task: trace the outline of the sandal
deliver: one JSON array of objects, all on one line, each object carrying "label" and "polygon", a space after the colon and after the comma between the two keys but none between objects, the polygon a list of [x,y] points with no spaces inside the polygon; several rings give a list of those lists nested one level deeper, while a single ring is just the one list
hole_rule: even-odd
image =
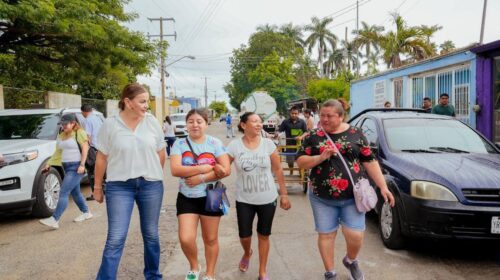
[{"label": "sandal", "polygon": [[270,280],[268,276],[263,277],[263,278],[259,276],[258,279],[259,280]]},{"label": "sandal", "polygon": [[253,250],[250,250],[250,257],[247,259],[245,259],[245,255],[244,254],[239,263],[239,269],[241,272],[245,272],[247,271],[249,267],[250,259],[253,253]]}]

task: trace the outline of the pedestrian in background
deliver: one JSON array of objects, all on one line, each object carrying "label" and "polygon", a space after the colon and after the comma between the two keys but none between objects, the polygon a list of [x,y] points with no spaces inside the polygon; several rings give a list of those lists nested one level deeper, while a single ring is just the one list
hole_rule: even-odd
[{"label": "pedestrian in background", "polygon": [[424,109],[426,113],[431,113],[432,111],[432,102],[430,98],[428,97],[424,97],[423,101],[423,105],[422,109]]},{"label": "pedestrian in background", "polygon": [[[318,233],[318,245],[325,269],[324,280],[336,280],[336,272],[334,268],[334,244],[338,228],[342,224],[342,232],[346,241],[347,252],[342,261],[344,265],[349,271],[351,279],[359,280],[364,278],[357,259],[360,250],[363,243],[365,224],[365,213],[357,210],[354,199],[352,182],[350,182],[348,173],[335,149],[339,151],[345,159],[356,182],[362,178],[366,172],[380,189],[381,194],[385,201],[394,207],[394,198],[387,186],[379,165],[370,149],[368,141],[359,128],[353,127],[343,121],[344,109],[341,103],[336,100],[327,100],[320,109],[321,129],[314,129],[303,143],[297,157],[297,163],[299,167],[310,170],[311,187],[308,192],[315,224],[315,228]],[[332,139],[333,143],[328,139],[326,134]]]},{"label": "pedestrian in background", "polygon": [[453,105],[449,104],[449,95],[446,93],[442,93],[441,95],[440,93],[439,103],[432,108],[432,113],[434,114],[445,115],[454,117],[456,116],[455,111],[455,109]]},{"label": "pedestrian in background", "polygon": [[[279,132],[285,132],[285,141],[287,146],[296,146],[298,141],[302,141],[302,136],[307,130],[307,126],[304,120],[299,118],[299,111],[300,111],[298,107],[291,107],[289,111],[289,118],[283,121],[279,128]],[[288,148],[283,150],[286,154],[286,159],[290,173],[290,175],[293,175],[293,171],[295,159],[295,153],[297,152],[297,148]],[[279,133],[275,133],[275,137],[279,137]]]},{"label": "pedestrian in background", "polygon": [[313,117],[310,109],[305,109],[304,112],[304,117],[306,122],[307,130],[308,131],[312,130],[315,126]]},{"label": "pedestrian in background", "polygon": [[232,125],[233,125],[232,117],[231,114],[228,113],[226,117],[226,138],[235,137]]},{"label": "pedestrian in background", "polygon": [[[227,146],[229,156],[236,169],[236,205],[239,235],[244,254],[239,263],[239,269],[243,272],[247,271],[252,253],[251,245],[253,221],[257,214],[257,228],[259,255],[259,280],[269,280],[267,273],[267,264],[270,247],[270,239],[272,224],[276,209],[278,195],[280,199],[280,207],[287,211],[291,206],[289,202],[279,155],[276,146],[272,140],[260,136],[263,127],[262,120],[256,113],[248,112],[241,116],[238,129],[245,134],[242,138],[234,140]],[[274,180],[273,173],[279,185],[279,194]]]},{"label": "pedestrian in background", "polygon": [[170,152],[173,145],[176,140],[175,131],[175,126],[173,125],[169,116],[166,116],[163,124],[163,128],[165,140],[167,143],[166,152],[167,150],[167,156],[170,157]]},{"label": "pedestrian in background", "polygon": [[59,221],[63,213],[67,207],[70,193],[82,214],[75,218],[73,222],[81,222],[93,217],[80,190],[80,183],[85,171],[85,162],[89,148],[87,135],[85,131],[80,127],[74,114],[66,114],[61,117],[60,124],[63,131],[57,136],[56,148],[55,152],[48,161],[42,171],[47,172],[51,166],[62,166],[64,171],[64,177],[59,194],[59,199],[55,210],[52,216],[48,218],[40,220],[41,223],[54,229],[59,229]]},{"label": "pedestrian in background", "polygon": [[206,272],[203,280],[215,280],[215,269],[219,251],[218,234],[220,219],[222,212],[210,212],[205,209],[207,191],[206,190],[208,184],[214,184],[217,180],[230,175],[230,162],[225,148],[220,140],[204,133],[208,127],[208,115],[204,109],[191,109],[186,116],[188,136],[175,142],[173,146],[170,161],[170,165],[172,176],[179,177],[179,191],[176,203],[178,222],[178,234],[182,250],[188,260],[190,267],[185,279],[192,280],[198,280],[201,269],[198,259],[198,251],[196,242],[198,223],[201,223],[201,231],[205,250]]},{"label": "pedestrian in background", "polygon": [[94,188],[94,184],[95,172],[94,174],[95,166],[95,159],[97,153],[96,144],[97,140],[97,136],[102,125],[102,121],[93,113],[93,107],[89,104],[85,104],[81,106],[81,110],[82,114],[85,119],[83,125],[88,137],[89,141],[89,148],[87,160],[85,165],[87,172],[87,176],[89,180],[90,186],[92,191],[90,196],[85,199],[88,201],[94,200],[93,194]]},{"label": "pedestrian in background", "polygon": [[391,108],[392,106],[391,102],[387,101],[384,103],[384,108]]},{"label": "pedestrian in background", "polygon": [[124,87],[119,103],[120,113],[106,119],[98,136],[97,143],[98,154],[96,162],[94,196],[97,202],[102,203],[103,199],[102,185],[104,172],[107,171],[106,194],[106,205],[108,221],[108,229],[107,238],[97,279],[116,279],[120,260],[122,255],[135,202],[138,206],[141,230],[144,244],[144,279],[163,279],[159,269],[160,255],[160,245],[158,231],[159,218],[163,195],[163,167],[165,160],[165,143],[162,128],[154,116],[148,113],[149,94],[143,86],[137,83],[132,83]]}]

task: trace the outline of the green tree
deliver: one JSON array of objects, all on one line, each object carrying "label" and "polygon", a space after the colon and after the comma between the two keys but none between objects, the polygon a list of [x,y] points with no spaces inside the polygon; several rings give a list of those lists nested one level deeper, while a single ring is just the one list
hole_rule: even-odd
[{"label": "green tree", "polygon": [[328,29],[328,25],[334,20],[328,17],[323,19],[320,19],[316,17],[311,18],[312,23],[305,26],[305,30],[310,32],[309,36],[306,38],[305,43],[310,53],[317,44],[318,52],[318,64],[320,68],[320,76],[324,76],[323,61],[324,55],[328,49],[328,45],[330,45],[332,49],[335,49],[338,41],[337,36]]},{"label": "green tree", "polygon": [[427,43],[427,35],[418,27],[414,27],[408,26],[402,17],[398,13],[393,13],[393,20],[396,26],[396,31],[391,31],[381,36],[380,41],[380,45],[383,51],[383,56],[388,68],[396,68],[403,65],[401,58],[402,55],[410,58],[410,61],[417,61],[428,57],[433,54],[432,46]]},{"label": "green tree", "polygon": [[[237,49],[233,50],[233,55],[230,59],[231,67],[231,81],[224,86],[224,90],[228,93],[230,100],[230,104],[235,108],[239,109],[242,102],[252,91],[257,90],[259,86],[250,80],[250,75],[261,63],[265,58],[267,66],[272,63],[279,64],[286,58],[294,62],[290,66],[290,72],[295,64],[301,65],[303,57],[303,49],[298,47],[293,39],[280,33],[266,30],[268,31],[258,31],[250,36],[248,46],[244,45]],[[271,57],[268,56],[274,53],[278,56],[272,56],[273,61],[270,61]],[[296,70],[304,70],[300,65]],[[296,73],[305,73],[304,71]],[[305,74],[302,76],[307,77]]]},{"label": "green tree", "polygon": [[293,59],[289,58],[280,58],[276,52],[274,52],[266,57],[249,75],[249,79],[256,89],[265,91],[276,100],[277,106],[277,110],[282,113],[285,113],[287,109],[287,105],[289,101],[299,97],[297,89],[298,85],[292,68],[293,63]]},{"label": "green tree", "polygon": [[370,58],[373,50],[378,52],[381,34],[384,30],[383,26],[374,25],[370,25],[363,21],[361,23],[362,26],[360,30],[352,31],[356,36],[354,40],[353,39],[354,43],[358,49],[365,48],[365,55],[364,53],[365,58],[368,63],[366,63],[368,68],[376,71],[376,65],[372,65],[368,62],[374,62],[368,58]]},{"label": "green tree", "polygon": [[279,32],[282,34],[291,38],[296,42],[297,46],[298,47],[302,48],[305,44],[304,40],[303,39],[303,27],[299,26],[293,25],[293,23],[283,24],[279,29]]},{"label": "green tree", "polygon": [[444,54],[448,53],[452,51],[456,48],[454,44],[451,40],[447,40],[443,42],[439,47],[441,49],[440,54]]},{"label": "green tree", "polygon": [[308,89],[309,96],[314,98],[320,103],[321,103],[329,99],[343,98],[349,101],[349,81],[348,81],[342,77],[340,77],[333,80],[323,79],[311,81],[309,84]]},{"label": "green tree", "polygon": [[116,97],[125,83],[135,80],[137,75],[149,73],[150,67],[154,65],[157,53],[155,46],[147,41],[143,34],[128,30],[122,24],[132,20],[136,15],[124,13],[124,6],[130,0],[111,0],[107,1],[89,0],[51,0],[37,1],[33,0],[19,1],[0,1],[0,83],[15,87],[70,92],[76,87],[76,92],[87,97]]},{"label": "green tree", "polygon": [[213,101],[209,104],[209,108],[214,110],[216,112],[216,116],[218,117],[222,114],[228,112],[228,109],[225,101]]}]

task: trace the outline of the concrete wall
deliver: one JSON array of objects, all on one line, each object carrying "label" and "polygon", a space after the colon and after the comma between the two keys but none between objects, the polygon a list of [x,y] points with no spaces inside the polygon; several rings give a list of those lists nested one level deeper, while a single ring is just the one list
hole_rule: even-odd
[{"label": "concrete wall", "polygon": [[[454,54],[434,59],[412,65],[398,69],[385,72],[369,77],[358,80],[351,83],[350,94],[350,98],[351,108],[350,115],[353,116],[365,109],[374,107],[375,103],[374,96],[376,83],[384,84],[385,88],[384,97],[394,105],[393,79],[401,78],[403,81],[403,94],[402,99],[403,107],[411,107],[411,76],[421,73],[440,70],[452,66],[458,66],[465,63],[470,63],[471,78],[470,83],[470,109],[475,104],[476,94],[476,80],[475,82],[476,68],[475,55],[467,50]],[[475,125],[475,114],[471,112],[470,124]]]},{"label": "concrete wall", "polygon": [[0,85],[0,110],[4,110],[5,109],[4,100],[3,89],[3,85]]},{"label": "concrete wall", "polygon": [[118,114],[120,110],[119,109],[118,105],[119,101],[117,100],[106,100],[106,117],[109,117]]},{"label": "concrete wall", "polygon": [[50,91],[45,94],[45,108],[49,109],[62,108],[80,108],[82,104],[81,101],[81,97],[80,95],[70,94],[55,92],[50,92]]}]

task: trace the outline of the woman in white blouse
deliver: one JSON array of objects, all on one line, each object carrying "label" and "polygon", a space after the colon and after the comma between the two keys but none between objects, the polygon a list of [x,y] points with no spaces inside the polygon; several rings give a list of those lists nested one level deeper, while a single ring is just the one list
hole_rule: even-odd
[{"label": "woman in white blouse", "polygon": [[162,128],[153,115],[147,113],[149,94],[144,87],[137,83],[133,83],[126,86],[123,90],[119,106],[121,110],[118,115],[106,119],[98,135],[97,144],[98,151],[95,169],[95,175],[94,198],[101,204],[103,200],[103,191],[102,186],[103,176],[106,170],[106,202],[108,221],[108,234],[97,279],[117,279],[117,270],[124,247],[130,221],[135,202],[138,206],[141,229],[144,241],[145,263],[144,275],[146,279],[162,279],[159,268],[160,246],[158,231],[159,216],[163,195],[163,167],[165,160],[165,143]]}]

